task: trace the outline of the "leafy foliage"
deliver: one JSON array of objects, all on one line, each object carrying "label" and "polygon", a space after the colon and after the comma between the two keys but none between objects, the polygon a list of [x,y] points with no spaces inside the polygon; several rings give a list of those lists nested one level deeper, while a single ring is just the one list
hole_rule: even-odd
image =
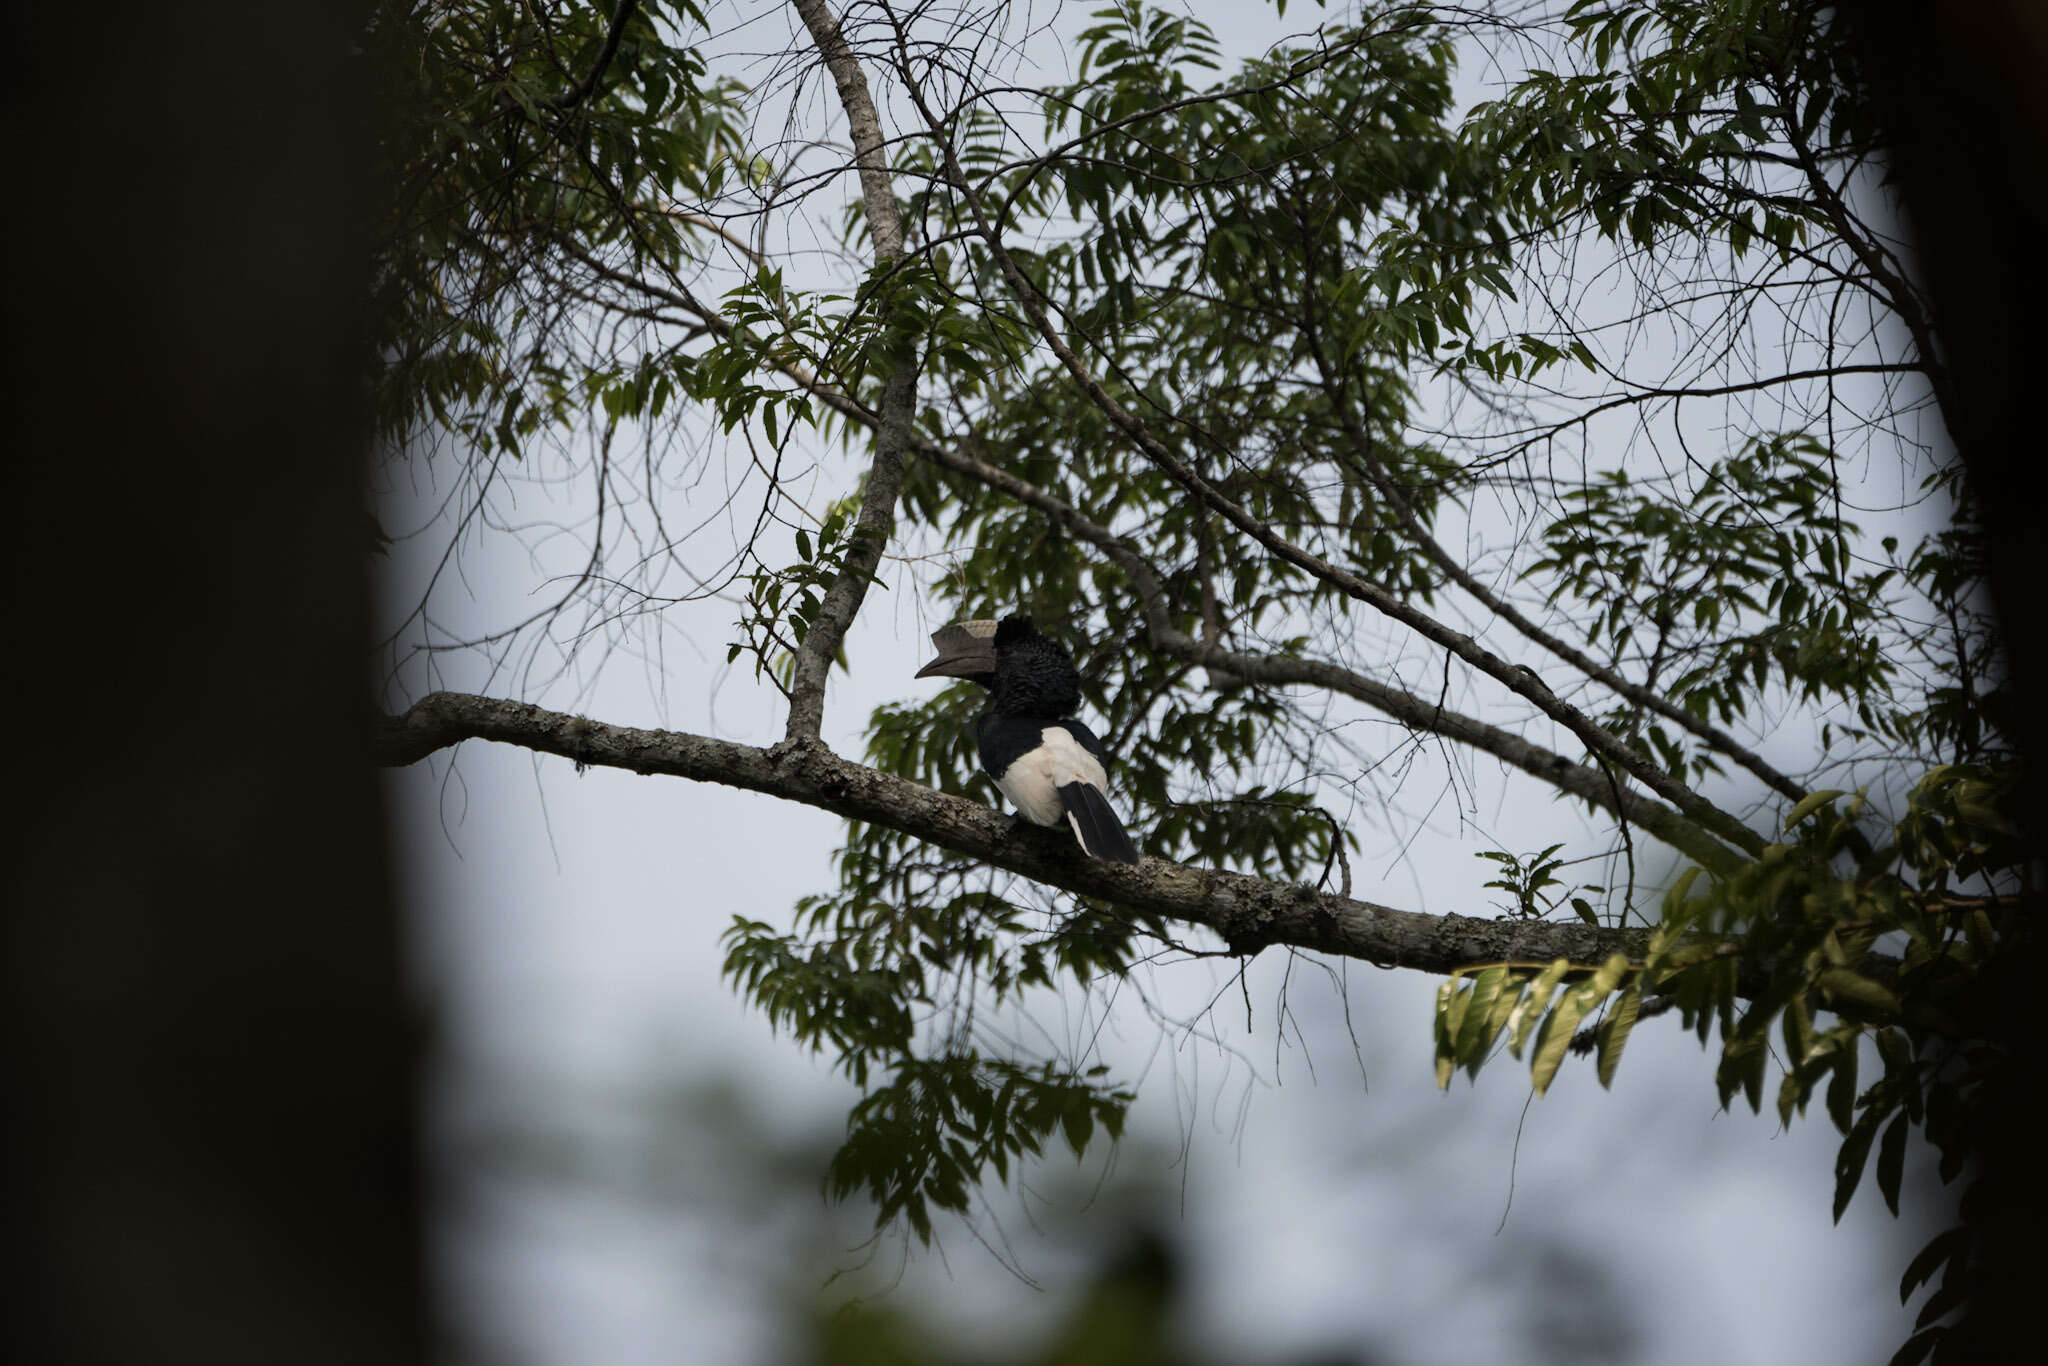
[{"label": "leafy foliage", "polygon": [[[1547,553],[1524,572],[1549,582],[1552,601],[1568,596],[1589,613],[1593,639],[1606,645],[1613,664],[1639,664],[1636,672],[1697,717],[1733,723],[1774,685],[1810,702],[1826,696],[1851,699],[1865,727],[1877,726],[1869,701],[1884,694],[1894,669],[1873,627],[1889,607],[1886,591],[1894,570],[1854,574],[1850,546],[1855,527],[1840,520],[1832,502],[1839,490],[1824,447],[1804,438],[1759,440],[1748,452],[1709,467],[1685,502],[1635,489],[1622,469],[1564,495],[1571,510],[1543,530]],[[1689,747],[1654,721],[1628,717],[1676,777],[1696,779],[1721,768],[1711,752]]]},{"label": "leafy foliage", "polygon": [[591,354],[575,319],[608,277],[670,277],[689,267],[697,227],[670,207],[680,198],[708,194],[722,181],[752,173],[738,158],[736,86],[708,78],[701,58],[675,31],[705,22],[693,0],[633,0],[615,46],[607,53],[610,14],[592,5],[484,5],[421,0],[379,8],[371,35],[377,57],[392,78],[391,105],[412,115],[385,133],[393,212],[380,241],[379,333],[386,349],[377,389],[380,430],[397,442],[430,425],[456,434],[480,454],[517,455],[541,432],[574,426],[593,405],[613,416],[660,415],[674,392],[676,373],[661,357]]},{"label": "leafy foliage", "polygon": [[1526,858],[1504,851],[1482,851],[1476,857],[1498,864],[1499,875],[1483,886],[1509,893],[1513,900],[1500,904],[1505,915],[1533,919],[1545,918],[1567,900],[1582,920],[1597,926],[1600,922],[1590,903],[1583,898],[1568,895],[1573,891],[1604,893],[1604,888],[1589,883],[1569,888],[1558,874],[1565,864],[1558,854],[1565,846],[1558,842]]},{"label": "leafy foliage", "polygon": [[[1498,965],[1442,985],[1437,1014],[1437,1070],[1442,1085],[1461,1067],[1474,1075],[1505,1031],[1509,1051],[1519,1058],[1533,1035],[1532,1081],[1539,1094],[1549,1085],[1580,1027],[1604,1004],[1607,1015],[1579,1037],[1598,1053],[1599,1079],[1607,1086],[1646,1000],[1677,1009],[1704,1042],[1716,1028],[1721,1039],[1720,1099],[1762,1109],[1772,1057],[1778,1058],[1777,1115],[1787,1125],[1818,1095],[1843,1137],[1833,1211],[1839,1221],[1877,1148],[1876,1181],[1886,1205],[1897,1214],[1908,1128],[1918,1126],[1939,1152],[1944,1183],[1965,1171],[1979,1131],[1970,1111],[1985,1080],[2010,1063],[1972,1026],[1987,968],[2009,950],[2010,912],[1993,897],[1956,895],[1954,882],[2004,876],[2024,865],[2016,831],[2001,814],[2015,778],[2011,768],[1936,768],[1917,785],[1887,844],[1873,849],[1856,828],[1866,803],[1838,792],[1816,792],[1787,816],[1787,842],[1771,845],[1760,860],[1721,882],[1688,873],[1666,895],[1661,921],[1638,960],[1618,954],[1595,968],[1559,960],[1541,968]],[[1907,1274],[1902,1299],[1947,1265],[1947,1292],[1930,1298],[1919,1319],[1923,1328],[1958,1307],[1976,1249],[1961,1229],[1942,1234]],[[1874,946],[1902,941],[1897,959],[1872,959]],[[1873,1054],[1882,1072],[1866,1085],[1858,1073]]]}]

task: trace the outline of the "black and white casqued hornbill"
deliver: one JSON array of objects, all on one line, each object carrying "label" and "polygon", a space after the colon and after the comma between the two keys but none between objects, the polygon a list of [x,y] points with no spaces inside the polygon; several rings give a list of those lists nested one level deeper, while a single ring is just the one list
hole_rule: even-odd
[{"label": "black and white casqued hornbill", "polygon": [[1070,716],[1081,705],[1080,676],[1066,649],[1037,631],[1029,616],[1014,615],[999,622],[982,620],[952,623],[931,634],[939,656],[918,671],[917,677],[942,676],[964,678],[987,689],[990,700],[976,721],[975,732],[981,765],[1024,818],[1043,827],[1070,824],[1084,852],[1107,861],[1138,864],[1140,855],[1106,798],[1107,757],[1100,741],[1085,725]]}]

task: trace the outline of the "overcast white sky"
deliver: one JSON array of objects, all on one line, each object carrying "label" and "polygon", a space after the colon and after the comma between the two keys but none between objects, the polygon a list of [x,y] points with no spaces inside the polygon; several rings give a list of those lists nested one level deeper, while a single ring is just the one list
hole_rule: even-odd
[{"label": "overcast white sky", "polygon": [[[996,1194],[982,1224],[1045,1289],[1031,1289],[959,1227],[944,1231],[945,1254],[914,1257],[884,1301],[942,1315],[985,1342],[1041,1330],[1086,1264],[1088,1194],[1100,1177],[1158,1193],[1196,1268],[1186,1321],[1222,1359],[1261,1360],[1319,1345],[1409,1364],[1448,1360],[1853,1363],[1883,1359],[1910,1328],[1894,1287],[1939,1211],[1910,1174],[1918,1205],[1895,1222],[1866,1188],[1838,1228],[1828,1218],[1836,1133],[1820,1115],[1793,1126],[1715,1107],[1712,1058],[1668,1017],[1636,1032],[1612,1093],[1571,1062],[1547,1098],[1527,1106],[1526,1070],[1508,1060],[1441,1095],[1430,1070],[1431,978],[1349,965],[1341,979],[1270,952],[1204,1016],[1230,978],[1215,962],[1172,967],[1149,980],[1158,1009],[1202,1028],[1164,1031],[1141,1009],[1115,1012],[1104,1059],[1141,1084],[1133,1136],[1119,1155],[1050,1161],[1031,1183],[1046,1202]],[[773,1361],[793,1296],[810,1295],[864,1232],[858,1218],[824,1212],[809,1162],[829,1147],[853,1093],[826,1065],[779,1038],[719,978],[720,934],[735,915],[787,925],[796,898],[829,884],[836,818],[750,794],[572,766],[505,747],[476,745],[391,776],[425,979],[442,1012],[449,1050],[439,1100],[444,1286],[452,1318],[477,1361],[575,1366]],[[659,659],[614,658],[575,695],[541,698],[622,725],[664,725],[765,743],[781,734],[772,694],[722,670],[731,608],[718,602],[684,616]],[[1363,822],[1357,893],[1408,906],[1424,869],[1438,912],[1485,880],[1476,847],[1536,848],[1576,827],[1565,808],[1494,796],[1498,847],[1451,820],[1432,823],[1399,864],[1391,837]],[[871,706],[928,689],[913,679],[929,627],[914,573],[898,565],[850,639],[851,674],[834,677],[826,735],[847,752]],[[538,544],[475,540],[443,620],[495,625],[532,603],[535,585],[580,563],[573,538]],[[1238,54],[1318,17],[1298,5],[1284,30],[1253,5],[1198,4]],[[441,546],[427,533],[393,550],[387,594],[410,605]],[[521,514],[545,523],[574,492],[536,481],[519,492]],[[427,477],[386,525],[431,526],[436,487]],[[449,659],[449,684],[509,694],[521,685]],[[1616,1305],[1629,1334],[1602,1345],[1572,1335]],[[893,1278],[893,1242],[867,1274],[822,1293]],[[1040,1018],[1055,1033],[1076,1028],[1084,1008],[1073,1002]],[[852,466],[827,456],[825,486],[844,489]],[[677,495],[685,509],[706,505],[717,478]],[[1057,18],[1069,34],[1087,18],[1077,6]]]}]

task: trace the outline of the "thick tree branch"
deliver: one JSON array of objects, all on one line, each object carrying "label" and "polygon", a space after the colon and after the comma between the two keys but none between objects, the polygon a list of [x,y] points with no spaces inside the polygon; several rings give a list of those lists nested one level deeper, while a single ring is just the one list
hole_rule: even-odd
[{"label": "thick tree branch", "polygon": [[466,739],[487,739],[596,766],[723,784],[801,803],[901,832],[1064,891],[1212,930],[1241,951],[1283,945],[1441,974],[1498,962],[1546,963],[1560,957],[1592,967],[1617,952],[1635,956],[1642,952],[1648,931],[1589,927],[1583,924],[1426,915],[1230,872],[1201,869],[1150,857],[1134,868],[1087,858],[1063,830],[1041,829],[984,806],[846,760],[815,743],[787,742],[765,749],[697,735],[614,726],[518,702],[448,692],[425,696],[401,717],[384,719],[374,740],[374,759],[383,766],[406,766]]},{"label": "thick tree branch", "polygon": [[[819,735],[822,724],[825,688],[830,667],[874,577],[894,528],[895,504],[900,491],[916,402],[918,362],[914,348],[881,361],[890,367],[879,402],[873,462],[843,562],[797,652],[792,673],[787,734],[791,741]],[[880,120],[858,62],[837,21],[822,0],[795,0],[796,7],[836,84],[849,124],[877,266],[886,266],[904,254],[905,234],[899,207],[891,190]],[[886,323],[890,305],[885,293],[877,304]]]}]

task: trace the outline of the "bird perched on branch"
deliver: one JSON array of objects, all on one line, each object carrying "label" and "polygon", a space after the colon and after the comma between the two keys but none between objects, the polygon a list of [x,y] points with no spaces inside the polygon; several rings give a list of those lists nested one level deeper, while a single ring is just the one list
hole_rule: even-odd
[{"label": "bird perched on branch", "polygon": [[943,676],[967,679],[989,690],[989,702],[975,723],[975,732],[981,765],[1023,817],[1040,826],[1070,825],[1086,854],[1109,861],[1138,864],[1140,855],[1106,798],[1108,758],[1097,736],[1071,715],[1081,704],[1080,676],[1065,648],[1038,632],[1029,616],[1014,615],[999,622],[983,620],[952,623],[931,634],[939,655],[918,671],[917,677]]}]

